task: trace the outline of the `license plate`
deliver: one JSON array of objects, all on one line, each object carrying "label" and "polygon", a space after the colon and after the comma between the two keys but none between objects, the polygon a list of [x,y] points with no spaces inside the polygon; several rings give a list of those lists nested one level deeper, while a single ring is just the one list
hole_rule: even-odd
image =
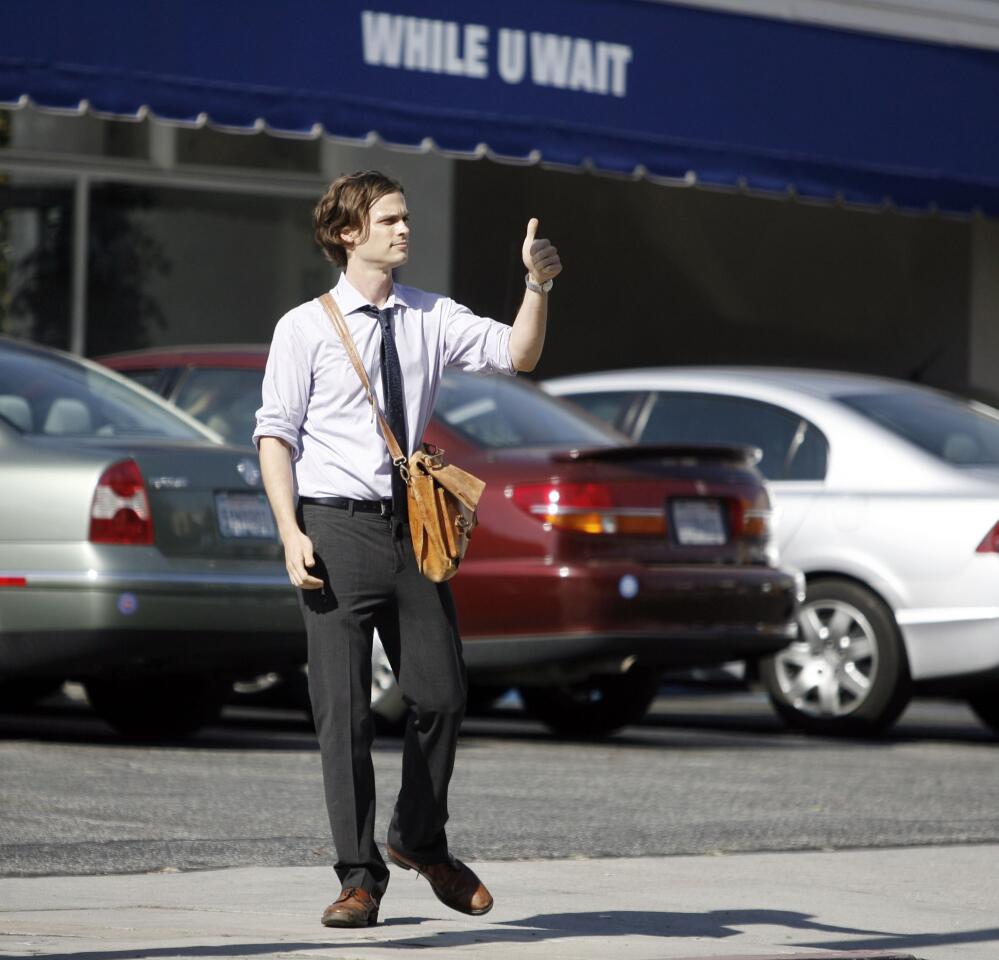
[{"label": "license plate", "polygon": [[727,537],[721,504],[715,499],[678,499],[671,502],[673,527],[677,541],[683,545],[719,545],[727,543]]},{"label": "license plate", "polygon": [[277,534],[274,519],[267,501],[263,495],[216,493],[216,509],[220,534],[224,539],[276,539]]}]

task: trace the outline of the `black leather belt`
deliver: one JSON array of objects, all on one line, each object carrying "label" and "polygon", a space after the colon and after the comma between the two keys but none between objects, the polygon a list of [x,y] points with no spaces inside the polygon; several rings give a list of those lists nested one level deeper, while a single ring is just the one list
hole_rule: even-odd
[{"label": "black leather belt", "polygon": [[299,502],[305,504],[325,506],[357,512],[377,513],[383,516],[390,516],[392,512],[392,499],[376,500],[364,500],[339,497],[317,497],[299,496]]}]

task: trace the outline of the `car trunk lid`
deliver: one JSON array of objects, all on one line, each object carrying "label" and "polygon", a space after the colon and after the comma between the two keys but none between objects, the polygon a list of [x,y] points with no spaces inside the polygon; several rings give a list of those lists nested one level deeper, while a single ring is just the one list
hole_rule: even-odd
[{"label": "car trunk lid", "polygon": [[118,437],[78,441],[75,446],[105,452],[116,461],[132,459],[138,465],[147,492],[152,519],[155,546],[165,555],[216,558],[272,559],[281,556],[272,515],[262,488],[257,456],[242,448],[192,441],[155,440]]},{"label": "car trunk lid", "polygon": [[645,563],[689,564],[710,563],[766,563],[772,560],[770,505],[762,477],[755,468],[756,450],[748,446],[619,446],[588,450],[527,450],[491,451],[489,460],[504,461],[511,476],[518,477],[501,493],[553,533],[553,552],[562,559],[611,560],[628,558]]}]

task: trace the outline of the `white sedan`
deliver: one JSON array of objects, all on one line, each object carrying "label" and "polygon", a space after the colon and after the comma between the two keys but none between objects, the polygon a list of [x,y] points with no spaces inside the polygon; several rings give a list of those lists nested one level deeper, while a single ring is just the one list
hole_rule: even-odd
[{"label": "white sedan", "polygon": [[733,442],[758,446],[775,509],[781,561],[805,572],[808,584],[799,640],[761,665],[761,678],[777,711],[787,722],[815,733],[872,734],[896,721],[914,690],[965,696],[982,721],[999,731],[999,410],[918,385],[865,375],[798,369],[704,367],[631,370],[558,378],[542,385],[551,393],[574,401],[642,443]]}]

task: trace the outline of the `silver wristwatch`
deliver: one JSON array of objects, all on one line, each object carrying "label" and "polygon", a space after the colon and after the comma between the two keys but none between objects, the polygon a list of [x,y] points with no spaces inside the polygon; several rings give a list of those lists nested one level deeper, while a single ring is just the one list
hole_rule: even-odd
[{"label": "silver wristwatch", "polygon": [[549,279],[540,285],[533,281],[529,273],[525,275],[525,284],[528,290],[538,293],[547,293],[552,289],[553,283],[553,278]]}]

